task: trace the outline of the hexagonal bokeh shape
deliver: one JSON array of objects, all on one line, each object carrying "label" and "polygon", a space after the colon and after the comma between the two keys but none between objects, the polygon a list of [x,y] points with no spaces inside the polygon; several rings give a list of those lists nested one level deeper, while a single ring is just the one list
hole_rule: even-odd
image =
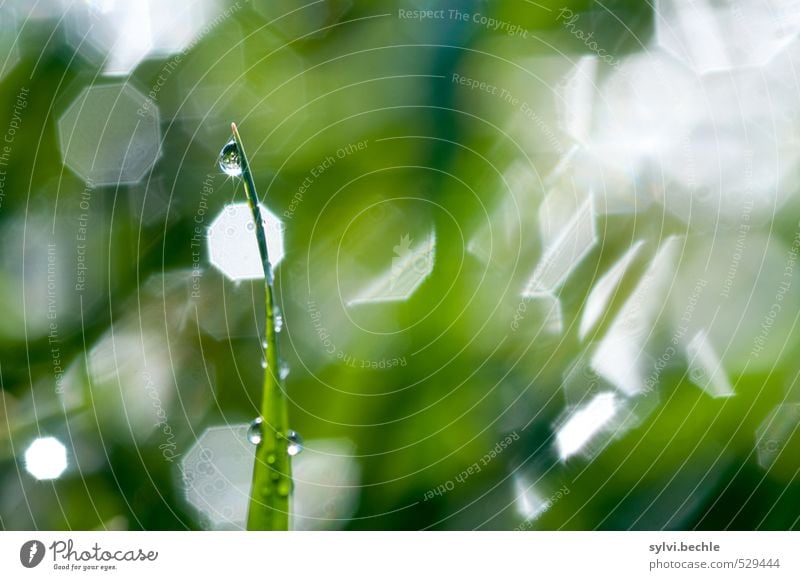
[{"label": "hexagonal bokeh shape", "polygon": [[66,447],[57,439],[53,437],[39,437],[32,442],[27,449],[24,454],[26,470],[34,477],[39,480],[49,480],[56,479],[61,476],[68,466]]},{"label": "hexagonal bokeh shape", "polygon": [[309,441],[306,451],[292,459],[293,478],[295,486],[292,500],[291,529],[298,531],[331,530],[343,528],[356,509],[360,490],[361,472],[360,467],[355,458],[355,445],[346,439],[319,439]]},{"label": "hexagonal bokeh shape", "polygon": [[[255,225],[247,203],[234,203],[226,206],[214,220],[208,230],[209,261],[227,277],[233,280],[242,280],[263,278],[264,274],[260,258],[255,230]],[[273,268],[277,267],[284,257],[283,222],[260,203],[260,210],[265,231],[270,263]]]},{"label": "hexagonal bokeh shape", "polygon": [[243,423],[207,428],[185,455],[180,465],[188,503],[197,511],[211,529],[242,528],[245,523],[252,479],[256,447],[247,440],[248,424]]},{"label": "hexagonal bokeh shape", "polygon": [[146,99],[141,93],[126,83],[99,85],[85,88],[66,110],[58,122],[59,143],[64,163],[84,180],[100,185],[138,182],[152,167],[160,155],[160,133],[158,112],[154,106],[144,107]]},{"label": "hexagonal bokeh shape", "polygon": [[[247,438],[250,427],[246,422],[207,428],[186,454],[180,464],[184,490],[187,501],[198,512],[203,526],[216,530],[244,529],[249,506],[256,447]],[[291,523],[292,530],[340,529],[355,510],[359,491],[360,467],[353,456],[355,449],[351,442],[341,439],[313,440],[305,452],[292,458],[294,487]]]}]

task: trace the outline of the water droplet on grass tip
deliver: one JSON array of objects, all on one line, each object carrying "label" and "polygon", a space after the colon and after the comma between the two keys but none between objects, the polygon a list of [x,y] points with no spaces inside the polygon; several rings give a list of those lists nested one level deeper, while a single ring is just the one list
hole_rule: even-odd
[{"label": "water droplet on grass tip", "polygon": [[281,380],[285,379],[289,376],[290,372],[289,364],[285,362],[281,362],[279,366],[279,376]]},{"label": "water droplet on grass tip", "polygon": [[299,454],[303,449],[303,441],[301,436],[295,430],[290,430],[288,433],[287,438],[289,442],[287,449],[288,454],[291,456],[295,456]]},{"label": "water droplet on grass tip", "polygon": [[220,169],[225,173],[230,176],[236,177],[242,175],[242,169],[238,146],[234,140],[231,140],[225,144],[220,153],[219,162]]},{"label": "water droplet on grass tip", "polygon": [[251,423],[247,433],[247,438],[250,443],[257,445],[261,442],[262,438],[262,420],[259,416],[251,422]]}]

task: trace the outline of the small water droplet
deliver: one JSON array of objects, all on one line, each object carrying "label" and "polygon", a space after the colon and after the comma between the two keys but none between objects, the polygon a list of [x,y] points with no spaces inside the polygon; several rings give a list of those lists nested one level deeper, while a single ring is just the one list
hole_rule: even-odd
[{"label": "small water droplet", "polygon": [[274,481],[278,481],[280,478],[280,474],[278,471],[274,471],[274,469],[270,474],[271,479]]},{"label": "small water droplet", "polygon": [[219,164],[221,170],[228,175],[233,177],[240,176],[242,172],[241,162],[238,148],[234,140],[231,140],[224,145],[220,153]]},{"label": "small water droplet", "polygon": [[290,430],[288,433],[287,438],[289,442],[287,449],[288,454],[291,456],[295,456],[299,454],[303,449],[303,441],[301,436],[295,430]]},{"label": "small water droplet", "polygon": [[251,422],[251,423],[247,433],[247,438],[250,443],[257,445],[261,442],[262,438],[262,420],[259,416]]},{"label": "small water droplet", "polygon": [[281,380],[285,379],[289,376],[290,372],[289,364],[284,361],[283,360],[280,364],[279,371],[279,376]]},{"label": "small water droplet", "polygon": [[262,341],[262,348],[265,350],[269,349],[268,348],[268,344],[266,340]]},{"label": "small water droplet", "polygon": [[278,487],[278,494],[284,497],[288,496],[290,492],[290,487],[288,483],[281,483]]},{"label": "small water droplet", "polygon": [[271,453],[267,456],[266,460],[268,464],[274,464],[276,461],[276,455]]},{"label": "small water droplet", "polygon": [[283,316],[281,311],[279,307],[275,306],[273,313],[274,327],[276,333],[281,333],[283,326]]},{"label": "small water droplet", "polygon": [[261,367],[264,369],[268,368],[267,367],[267,362],[265,358],[262,358],[261,363]]}]

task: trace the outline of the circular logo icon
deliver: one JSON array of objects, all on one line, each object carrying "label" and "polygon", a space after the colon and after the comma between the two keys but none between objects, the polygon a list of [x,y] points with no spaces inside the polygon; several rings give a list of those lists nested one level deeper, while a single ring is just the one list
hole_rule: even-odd
[{"label": "circular logo icon", "polygon": [[43,543],[37,540],[30,540],[23,544],[20,550],[20,560],[23,566],[27,568],[33,568],[40,564],[45,555],[45,547]]}]

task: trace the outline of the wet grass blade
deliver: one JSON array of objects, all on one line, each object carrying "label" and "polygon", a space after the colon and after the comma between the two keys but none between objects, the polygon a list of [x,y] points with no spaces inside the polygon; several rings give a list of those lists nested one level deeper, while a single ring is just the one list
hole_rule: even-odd
[{"label": "wet grass blade", "polygon": [[290,495],[292,490],[291,461],[289,453],[288,404],[280,377],[273,286],[273,279],[263,223],[254,181],[242,141],[236,125],[232,123],[232,133],[238,152],[244,186],[248,202],[255,224],[255,229],[261,260],[265,275],[265,334],[264,338],[266,366],[264,371],[262,397],[260,412],[261,437],[257,445],[247,525],[248,530],[289,530]]}]

